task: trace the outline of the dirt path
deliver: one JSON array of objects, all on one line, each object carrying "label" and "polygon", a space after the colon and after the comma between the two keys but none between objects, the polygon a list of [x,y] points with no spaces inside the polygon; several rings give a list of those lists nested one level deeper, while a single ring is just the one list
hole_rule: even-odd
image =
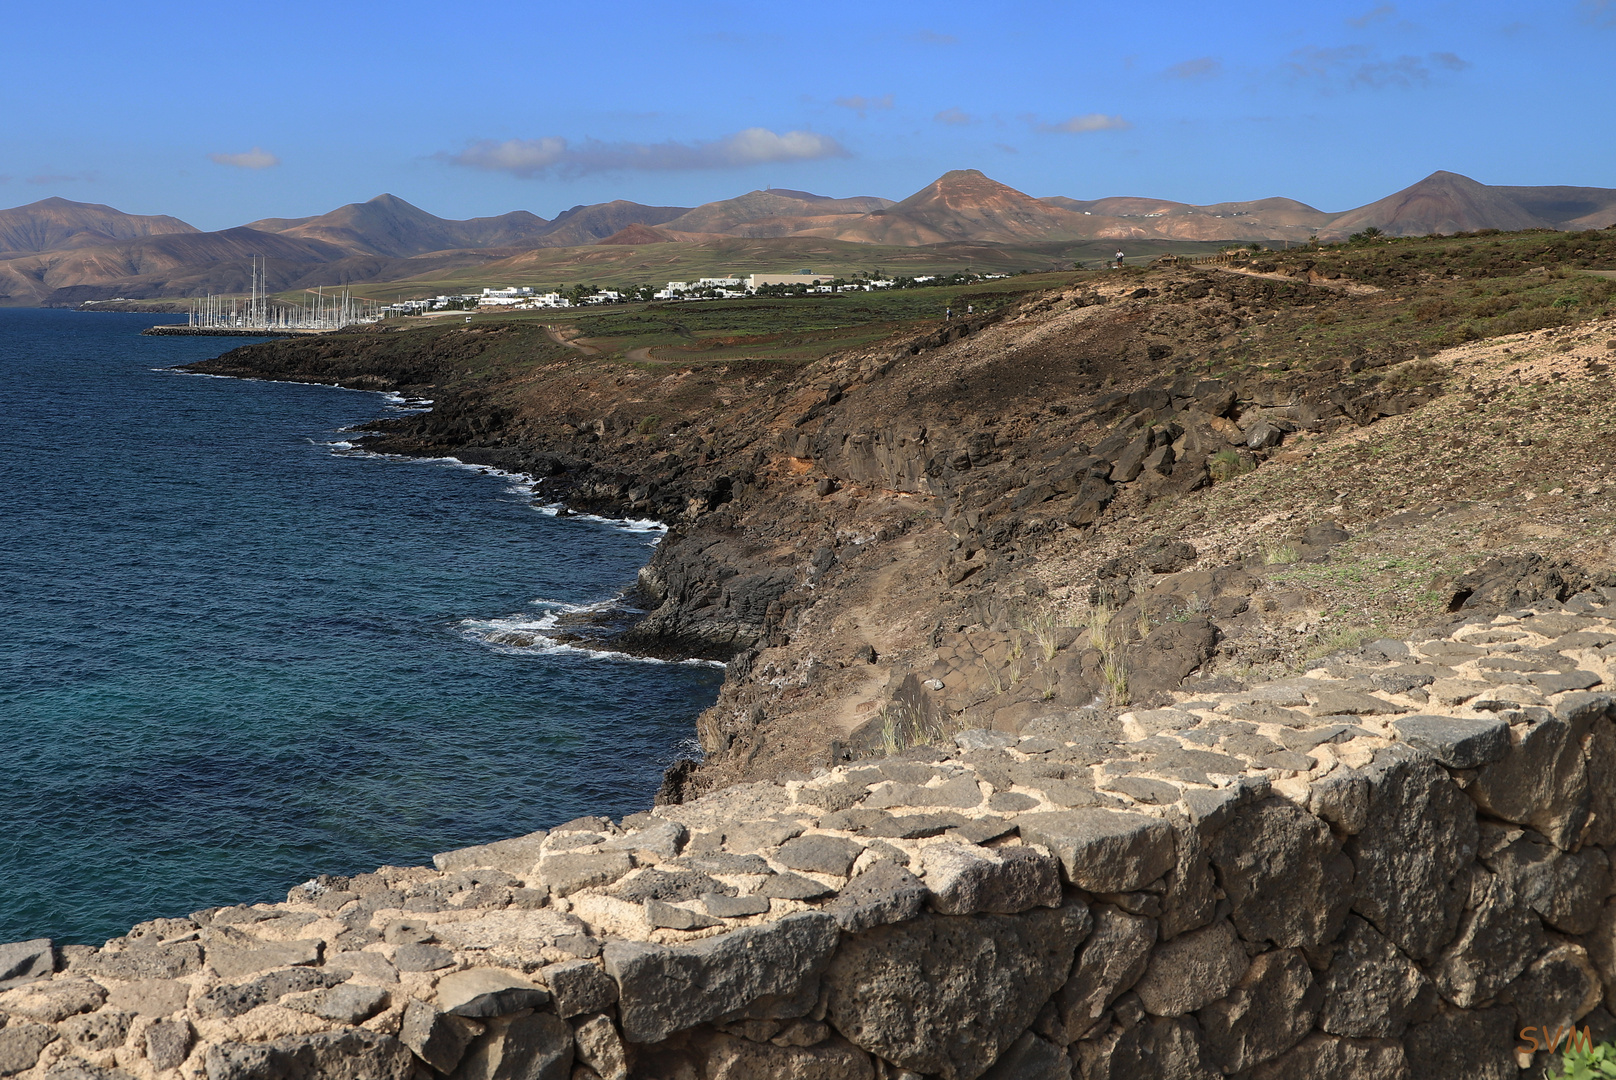
[{"label": "dirt path", "polygon": [[633,362],[650,363],[661,362],[652,353],[652,346],[640,346],[629,349],[625,354],[626,359]]},{"label": "dirt path", "polygon": [[602,350],[597,347],[564,337],[558,329],[551,325],[546,325],[545,331],[552,341],[560,345],[579,351],[584,355],[593,357],[602,355]]}]

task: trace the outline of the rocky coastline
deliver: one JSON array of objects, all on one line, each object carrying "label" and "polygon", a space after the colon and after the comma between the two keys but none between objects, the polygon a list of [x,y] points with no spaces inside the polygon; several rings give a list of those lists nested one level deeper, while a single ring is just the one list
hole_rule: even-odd
[{"label": "rocky coastline", "polygon": [[522,837],[436,855],[433,865],[303,882],[283,902],[220,908],[144,923],[100,948],[25,941],[0,948],[0,1076],[273,1080],[286,1077],[528,1077],[550,1080],[789,1078],[942,1080],[1196,1077],[1466,1080],[1542,1075],[1551,1033],[1616,1034],[1616,877],[1616,696],[1593,689],[1616,685],[1616,590],[1590,590],[1558,603],[1469,619],[1448,635],[1374,642],[1299,677],[1122,714],[1120,742],[1100,742],[1079,722],[1033,737],[971,729],[951,741],[798,779],[743,784],[623,819],[584,818]]}]

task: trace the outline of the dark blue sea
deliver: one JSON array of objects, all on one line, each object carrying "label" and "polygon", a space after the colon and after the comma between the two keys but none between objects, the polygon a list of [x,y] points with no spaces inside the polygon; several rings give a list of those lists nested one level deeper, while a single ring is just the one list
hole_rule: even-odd
[{"label": "dark blue sea", "polygon": [[546,516],[514,478],[449,462],[403,461],[345,451],[344,429],[409,405],[392,396],[315,386],[210,378],[167,370],[243,343],[240,339],[139,337],[153,316],[0,309],[0,943],[43,935],[68,943],[98,943],[138,921],[222,904],[278,899],[309,876],[425,862],[433,852],[523,833],[589,813],[623,814],[649,807],[662,768],[687,747],[696,714],[716,698],[720,668],[609,657],[556,647],[538,635],[564,607],[608,602],[632,581],[660,534],[605,522]]}]

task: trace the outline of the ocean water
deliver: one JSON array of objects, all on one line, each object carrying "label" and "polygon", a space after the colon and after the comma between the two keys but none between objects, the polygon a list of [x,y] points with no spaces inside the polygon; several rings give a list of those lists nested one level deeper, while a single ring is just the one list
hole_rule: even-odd
[{"label": "ocean water", "polygon": [[0,942],[45,935],[69,943],[97,943],[138,921],[222,904],[278,899],[309,876],[425,862],[433,852],[523,833],[589,813],[622,814],[649,807],[662,767],[686,750],[696,714],[715,699],[722,671],[712,666],[650,662],[553,647],[541,634],[560,609],[608,601],[634,579],[658,532],[537,512],[513,478],[448,462],[406,461],[347,451],[343,429],[406,406],[395,397],[322,387],[200,377],[165,369],[222,353],[241,339],[138,337],[152,316],[0,309],[0,879]]}]

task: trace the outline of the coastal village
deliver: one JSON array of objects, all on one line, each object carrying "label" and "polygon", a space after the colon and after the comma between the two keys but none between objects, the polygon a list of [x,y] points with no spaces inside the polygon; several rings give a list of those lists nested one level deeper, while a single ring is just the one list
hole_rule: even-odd
[{"label": "coastal village", "polygon": [[706,277],[693,281],[669,281],[660,289],[648,285],[627,291],[581,286],[565,291],[538,292],[532,287],[485,287],[479,292],[402,301],[384,307],[383,314],[409,316],[448,311],[521,311],[646,301],[690,301],[770,296],[846,293],[943,285],[958,285],[1006,278],[1009,274],[978,274],[926,275],[885,279],[841,276],[801,270],[787,274],[756,273],[743,276]]}]

